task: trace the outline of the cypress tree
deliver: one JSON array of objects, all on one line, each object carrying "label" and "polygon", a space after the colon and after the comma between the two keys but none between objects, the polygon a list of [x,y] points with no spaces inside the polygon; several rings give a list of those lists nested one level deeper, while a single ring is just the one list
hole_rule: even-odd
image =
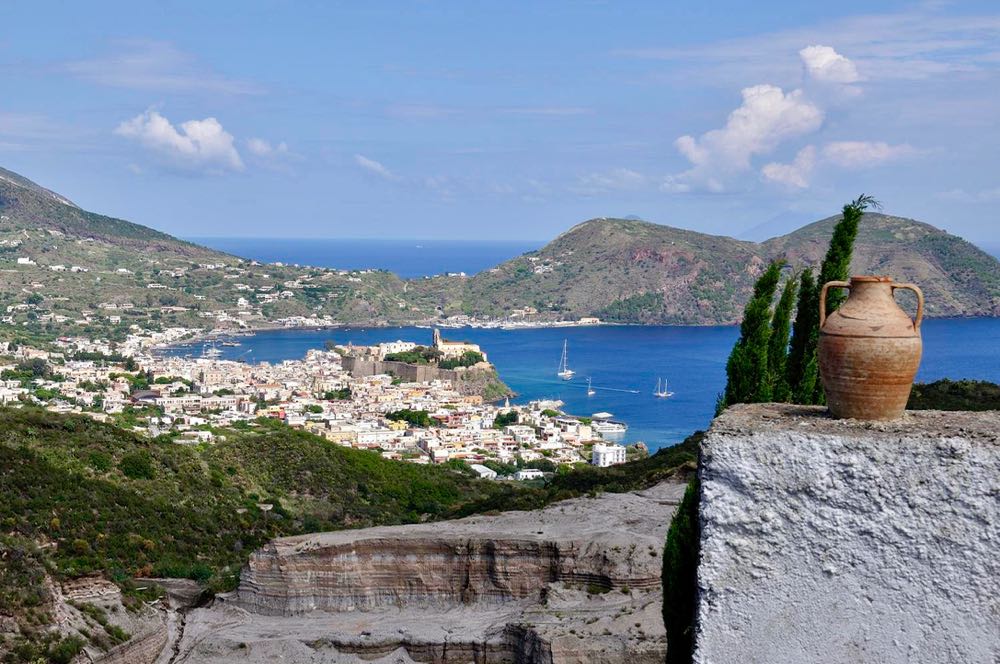
[{"label": "cypress tree", "polygon": [[682,500],[669,527],[664,548],[662,570],[663,601],[662,614],[667,636],[667,664],[690,664],[693,654],[697,596],[698,591],[697,570],[700,552],[699,504],[699,481],[695,479],[689,483]]},{"label": "cypress tree", "polygon": [[775,402],[784,402],[790,399],[790,388],[787,381],[786,370],[789,346],[789,337],[792,309],[796,299],[797,287],[795,278],[789,278],[786,282],[772,318],[768,349],[768,374],[772,392],[771,397]]},{"label": "cypress tree", "polygon": [[768,401],[772,398],[768,370],[768,345],[770,334],[771,306],[779,280],[784,261],[773,261],[755,283],[753,295],[745,308],[740,337],[730,354],[727,364],[727,386],[717,405],[717,413],[732,404]]},{"label": "cypress tree", "polygon": [[[847,280],[849,276],[854,244],[857,234],[860,220],[868,207],[879,209],[881,204],[871,196],[863,194],[843,207],[841,221],[835,226],[828,250],[822,264],[818,287],[830,281]],[[846,298],[841,289],[829,292],[826,303],[826,314],[828,315],[837,309]]]},{"label": "cypress tree", "polygon": [[[869,207],[879,209],[881,204],[871,196],[863,194],[843,207],[842,218],[835,226],[828,249],[821,266],[819,279],[806,294],[804,286],[800,288],[799,309],[793,331],[792,352],[789,362],[789,383],[792,387],[794,402],[809,404],[820,404],[825,402],[821,384],[818,380],[818,361],[816,356],[819,336],[818,323],[818,309],[819,289],[829,281],[846,280],[849,276],[854,244],[861,218]],[[846,297],[841,291],[830,291],[826,303],[827,316],[836,310]]]},{"label": "cypress tree", "polygon": [[814,381],[806,384],[806,370],[809,360],[807,353],[810,343],[810,336],[818,327],[818,295],[812,269],[805,267],[800,277],[796,315],[792,330],[792,335],[786,369],[786,381],[791,391],[791,400],[796,403],[809,403],[814,390]]}]

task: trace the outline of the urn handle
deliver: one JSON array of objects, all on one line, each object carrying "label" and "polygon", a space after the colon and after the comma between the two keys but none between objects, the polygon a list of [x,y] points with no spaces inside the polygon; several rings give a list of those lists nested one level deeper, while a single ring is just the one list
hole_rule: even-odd
[{"label": "urn handle", "polygon": [[844,281],[831,281],[824,284],[820,291],[819,306],[819,327],[823,328],[827,316],[826,311],[826,302],[827,292],[829,288],[834,287],[851,289],[851,283]]},{"label": "urn handle", "polygon": [[910,283],[894,283],[892,286],[893,292],[897,289],[905,289],[913,291],[917,297],[917,310],[913,325],[915,330],[919,330],[922,321],[924,310],[924,297],[920,288],[914,284]]}]

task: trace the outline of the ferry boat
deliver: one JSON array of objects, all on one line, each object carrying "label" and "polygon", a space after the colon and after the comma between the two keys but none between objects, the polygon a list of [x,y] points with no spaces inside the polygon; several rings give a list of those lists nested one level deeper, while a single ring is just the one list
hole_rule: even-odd
[{"label": "ferry boat", "polygon": [[594,431],[604,436],[611,436],[624,434],[629,427],[623,422],[612,420],[613,414],[605,412],[599,413],[594,413],[591,417],[591,426]]},{"label": "ferry boat", "polygon": [[575,375],[575,371],[571,370],[568,366],[568,340],[564,340],[564,346],[562,352],[559,368],[557,376],[564,380],[570,380]]},{"label": "ferry boat", "polygon": [[658,378],[657,385],[653,393],[654,396],[658,398],[668,398],[674,395],[674,393],[668,390],[666,378],[662,380],[662,388],[661,385],[661,379]]}]

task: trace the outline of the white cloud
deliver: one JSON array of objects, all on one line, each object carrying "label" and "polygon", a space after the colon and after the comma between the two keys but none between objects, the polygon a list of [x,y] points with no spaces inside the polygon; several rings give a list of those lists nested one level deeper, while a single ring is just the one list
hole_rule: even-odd
[{"label": "white cloud", "polygon": [[809,179],[816,164],[817,152],[814,146],[810,145],[801,149],[790,164],[785,164],[774,162],[765,165],[761,172],[763,178],[768,181],[784,185],[790,188],[801,189],[809,187]]},{"label": "white cloud", "polygon": [[246,140],[246,146],[248,151],[259,157],[268,157],[281,156],[289,154],[288,146],[285,142],[281,142],[276,145],[272,145],[269,141],[259,138],[253,137]]},{"label": "white cloud", "polygon": [[908,144],[891,145],[885,142],[849,141],[829,142],[823,149],[823,157],[832,163],[845,168],[860,168],[876,166],[886,162],[906,157],[915,154],[916,150]]},{"label": "white cloud", "polygon": [[819,81],[843,84],[853,83],[859,81],[860,77],[856,66],[851,60],[840,54],[833,47],[818,45],[812,45],[800,50],[799,54],[809,76],[814,79]]},{"label": "white cloud", "polygon": [[584,175],[579,177],[576,184],[570,187],[571,191],[583,194],[596,194],[611,191],[632,190],[640,189],[648,184],[649,178],[639,172],[625,168],[616,168],[609,171]]},{"label": "white cloud", "polygon": [[150,40],[125,40],[117,43],[120,51],[106,56],[64,63],[60,69],[78,78],[105,86],[139,90],[150,90],[170,92],[204,92],[230,94],[259,94],[263,92],[261,87],[253,83],[231,79],[211,71],[200,65],[193,56],[179,50],[169,42]]},{"label": "white cloud", "polygon": [[800,89],[786,93],[779,87],[764,84],[742,89],[743,102],[740,107],[731,112],[724,127],[707,132],[697,139],[688,135],[682,136],[675,141],[675,147],[692,163],[692,168],[684,173],[669,177],[660,188],[677,191],[686,185],[693,185],[715,191],[723,190],[726,175],[747,171],[751,166],[751,157],[771,152],[784,141],[814,132],[822,125],[824,115],[822,110],[806,98]]},{"label": "white cloud", "polygon": [[[773,80],[789,81],[798,74],[788,65],[787,54],[800,50],[804,44],[835,43],[842,51],[850,53],[860,78],[872,80],[928,78],[949,76],[957,72],[996,70],[997,35],[1000,30],[1000,14],[943,13],[929,3],[922,3],[917,6],[895,13],[853,15],[812,25],[732,39],[676,47],[628,48],[616,51],[621,56],[677,62],[685,65],[682,75],[688,80],[695,75],[700,81],[731,82],[770,74]],[[843,77],[848,70],[838,65],[837,74]]]},{"label": "white cloud", "polygon": [[1000,201],[1000,187],[975,191],[970,191],[960,188],[942,192],[938,194],[939,197],[948,200],[969,203],[994,203]]},{"label": "white cloud", "polygon": [[244,163],[234,145],[234,139],[215,118],[211,117],[200,120],[190,120],[183,123],[177,128],[155,110],[151,109],[129,120],[123,122],[114,130],[117,135],[133,140],[168,160],[171,164],[188,169],[212,172],[229,171],[243,171]]},{"label": "white cloud", "polygon": [[355,154],[354,159],[356,164],[366,171],[384,179],[394,181],[400,178],[381,163],[359,154]]},{"label": "white cloud", "polygon": [[857,169],[873,167],[918,153],[915,149],[906,144],[893,145],[883,142],[849,141],[829,142],[819,150],[811,145],[802,148],[791,163],[768,162],[761,170],[761,177],[766,181],[783,185],[791,189],[803,189],[809,186],[811,176],[816,168],[825,165],[830,165],[846,169]]},{"label": "white cloud", "polygon": [[[667,176],[659,187],[660,190],[668,193],[685,193],[690,192],[692,188],[690,184],[683,182],[680,176]],[[721,184],[716,181],[710,181],[708,188],[711,191],[721,191]]]}]

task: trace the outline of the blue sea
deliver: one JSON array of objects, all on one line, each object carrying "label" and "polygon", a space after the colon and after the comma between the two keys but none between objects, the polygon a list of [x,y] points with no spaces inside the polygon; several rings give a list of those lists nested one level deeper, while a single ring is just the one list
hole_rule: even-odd
[{"label": "blue sea", "polygon": [[[562,399],[568,412],[580,416],[606,410],[630,425],[624,442],[645,441],[653,450],[679,442],[693,431],[707,427],[713,415],[717,395],[725,385],[725,362],[738,333],[737,327],[620,326],[512,330],[464,328],[441,331],[446,338],[469,340],[479,344],[497,367],[502,379],[518,393],[516,403],[542,398]],[[923,323],[924,354],[917,380],[926,382],[943,378],[1000,381],[1000,319],[936,319]],[[404,328],[266,331],[240,338],[241,347],[220,347],[225,358],[275,362],[303,357],[308,349],[324,347],[326,341],[366,345],[400,339],[425,344],[431,343],[431,330],[411,327]],[[569,366],[577,372],[573,381],[561,381],[556,375],[564,340],[568,345]],[[660,400],[652,395],[658,378],[666,379],[675,396]],[[171,348],[172,355],[199,354],[201,346]],[[588,376],[597,394],[586,396]]]},{"label": "blue sea", "polygon": [[542,246],[544,242],[508,241],[467,241],[384,239],[303,239],[202,237],[186,239],[221,251],[267,263],[276,262],[340,269],[382,269],[391,271],[404,278],[415,278],[448,272],[474,274]]}]

